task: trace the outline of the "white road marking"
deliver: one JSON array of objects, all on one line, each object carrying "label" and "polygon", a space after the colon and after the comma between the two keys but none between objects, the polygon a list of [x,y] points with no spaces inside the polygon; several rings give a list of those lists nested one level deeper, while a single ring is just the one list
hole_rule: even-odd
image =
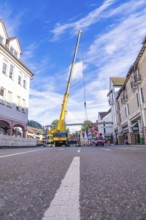
[{"label": "white road marking", "polygon": [[80,149],[76,152],[80,153],[81,150]]},{"label": "white road marking", "polygon": [[74,158],[63,180],[62,180],[60,188],[57,191],[54,198],[51,203],[49,208],[46,211],[42,220],[80,220],[80,208],[79,199],[80,179],[80,158],[78,157],[74,157]]},{"label": "white road marking", "polygon": [[13,154],[6,155],[0,156],[0,158],[11,157],[11,156],[15,156],[23,154],[35,152],[40,151],[45,149],[38,149],[40,150],[27,151],[22,152]]},{"label": "white road marking", "polygon": [[108,151],[112,151],[110,149],[100,148],[101,150]]},{"label": "white road marking", "polygon": [[60,148],[59,150],[64,150],[64,148]]}]

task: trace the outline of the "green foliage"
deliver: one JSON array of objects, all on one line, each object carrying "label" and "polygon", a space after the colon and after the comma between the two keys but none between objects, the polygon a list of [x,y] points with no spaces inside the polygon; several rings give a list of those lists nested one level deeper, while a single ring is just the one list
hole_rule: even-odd
[{"label": "green foliage", "polygon": [[32,120],[28,120],[28,121],[27,125],[34,128],[42,129],[42,125],[36,121]]},{"label": "green foliage", "polygon": [[[58,124],[59,120],[57,119],[53,121],[52,120],[51,126],[51,130],[57,129]],[[69,128],[65,128],[65,130],[67,133],[71,133],[70,132]],[[66,127],[66,126],[65,125],[65,127]]]},{"label": "green foliage", "polygon": [[84,131],[88,130],[89,126],[93,123],[89,120],[85,120],[81,128],[82,131]]},{"label": "green foliage", "polygon": [[51,126],[51,130],[56,129],[58,125],[59,120],[57,119],[53,121],[52,120]]},{"label": "green foliage", "polygon": [[66,131],[69,135],[70,133],[70,132],[69,128],[66,128]]},{"label": "green foliage", "polygon": [[78,132],[76,131],[71,134],[75,137],[78,136]]}]

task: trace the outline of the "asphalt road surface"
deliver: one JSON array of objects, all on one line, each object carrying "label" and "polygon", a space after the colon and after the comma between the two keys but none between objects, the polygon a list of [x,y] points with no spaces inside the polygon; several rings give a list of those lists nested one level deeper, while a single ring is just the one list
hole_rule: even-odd
[{"label": "asphalt road surface", "polygon": [[146,220],[146,146],[111,146],[99,147],[91,146],[89,147],[70,147],[46,148],[40,147],[34,148],[4,149],[0,149],[0,220],[92,220]]}]

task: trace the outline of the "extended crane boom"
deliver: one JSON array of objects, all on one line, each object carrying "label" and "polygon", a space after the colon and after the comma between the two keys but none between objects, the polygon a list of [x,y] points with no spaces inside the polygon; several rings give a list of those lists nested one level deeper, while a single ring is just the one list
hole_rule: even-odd
[{"label": "extended crane boom", "polygon": [[70,89],[72,75],[74,68],[75,61],[78,49],[80,39],[82,31],[80,30],[78,33],[77,41],[75,47],[74,53],[71,65],[70,72],[67,84],[66,91],[64,95],[63,102],[62,106],[59,120],[58,124],[57,129],[50,131],[50,134],[53,134],[53,141],[55,145],[55,146],[62,145],[67,145],[67,134],[65,130],[65,118],[67,106],[68,100]]},{"label": "extended crane boom", "polygon": [[81,29],[78,33],[78,36],[76,44],[74,53],[72,62],[70,70],[70,72],[67,84],[66,91],[64,95],[64,97],[61,111],[60,116],[60,117],[57,129],[58,131],[62,131],[66,128],[64,127],[65,125],[65,117],[66,111],[68,100],[70,89],[72,75],[74,67],[76,57],[78,49],[80,37],[82,32]]}]

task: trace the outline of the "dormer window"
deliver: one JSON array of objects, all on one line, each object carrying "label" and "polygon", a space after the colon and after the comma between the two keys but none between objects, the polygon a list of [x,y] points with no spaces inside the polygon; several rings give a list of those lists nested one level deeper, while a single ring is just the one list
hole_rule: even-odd
[{"label": "dormer window", "polygon": [[14,53],[13,53],[15,57],[18,57],[18,53],[14,50]]},{"label": "dormer window", "polygon": [[10,47],[10,52],[16,57],[18,57],[18,52],[12,47]]}]

